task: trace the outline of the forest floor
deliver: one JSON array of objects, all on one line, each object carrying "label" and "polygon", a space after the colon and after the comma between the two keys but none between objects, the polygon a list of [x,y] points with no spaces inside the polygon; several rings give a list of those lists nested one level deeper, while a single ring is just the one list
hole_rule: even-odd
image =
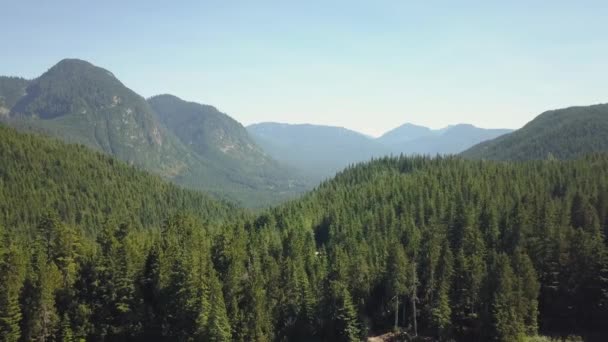
[{"label": "forest floor", "polygon": [[391,342],[414,341],[419,341],[430,342],[434,340],[429,337],[424,337],[420,336],[413,338],[405,333],[398,333],[391,332],[380,335],[368,337],[367,342]]}]

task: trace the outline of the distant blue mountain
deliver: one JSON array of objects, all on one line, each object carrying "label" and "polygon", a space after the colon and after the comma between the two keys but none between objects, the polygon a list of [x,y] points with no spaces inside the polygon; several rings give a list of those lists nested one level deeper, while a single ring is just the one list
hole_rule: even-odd
[{"label": "distant blue mountain", "polygon": [[392,130],[377,138],[373,138],[360,133],[342,127],[326,126],[307,124],[289,124],[268,122],[248,126],[247,129],[260,147],[273,158],[301,170],[314,179],[321,179],[332,176],[336,172],[351,164],[377,157],[393,154],[455,154],[483,141],[495,138],[511,131],[506,129],[485,129],[466,124],[462,124],[451,126],[438,130],[433,130],[427,127],[407,123]]}]

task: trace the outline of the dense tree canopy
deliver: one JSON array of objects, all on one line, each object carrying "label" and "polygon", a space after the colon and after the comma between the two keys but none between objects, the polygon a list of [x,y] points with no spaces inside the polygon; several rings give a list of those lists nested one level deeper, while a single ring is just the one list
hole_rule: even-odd
[{"label": "dense tree canopy", "polygon": [[197,194],[181,190],[111,159],[85,149],[2,129],[0,201],[0,338],[7,341],[110,340],[225,341],[359,341],[369,334],[396,329],[439,339],[516,341],[538,333],[606,336],[608,280],[608,258],[605,238],[608,228],[608,155],[592,155],[579,160],[508,163],[463,160],[458,158],[385,158],[349,168],[302,198],[254,216]]}]

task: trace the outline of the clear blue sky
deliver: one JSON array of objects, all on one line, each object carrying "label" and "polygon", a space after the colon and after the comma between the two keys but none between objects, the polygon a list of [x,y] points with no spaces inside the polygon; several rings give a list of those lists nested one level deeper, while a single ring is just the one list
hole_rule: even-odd
[{"label": "clear blue sky", "polygon": [[1,20],[0,74],[34,78],[63,58],[81,58],[110,70],[129,87],[146,97],[161,93],[171,93],[185,99],[214,105],[245,124],[266,121],[339,125],[375,135],[406,122],[438,127],[465,121],[483,127],[519,127],[544,110],[573,105],[586,105],[608,101],[608,1],[602,1],[355,1],[128,1],[29,1],[4,0],[0,2]]}]

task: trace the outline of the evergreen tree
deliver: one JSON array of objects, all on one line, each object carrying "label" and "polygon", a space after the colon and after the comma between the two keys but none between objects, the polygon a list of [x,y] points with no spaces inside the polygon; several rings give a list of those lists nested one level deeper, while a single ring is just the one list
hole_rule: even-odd
[{"label": "evergreen tree", "polygon": [[24,270],[24,264],[22,255],[17,246],[10,242],[5,236],[5,234],[0,226],[0,340],[10,342],[18,341],[21,335],[21,329],[19,325],[22,316],[21,309],[19,305],[19,296],[22,286]]},{"label": "evergreen tree", "polygon": [[494,332],[493,336],[495,340],[503,342],[519,341],[523,339],[524,330],[522,326],[522,322],[518,314],[516,305],[513,305],[517,299],[516,286],[516,279],[508,256],[504,254],[500,254],[497,259],[493,275],[496,282],[496,287],[492,304],[492,308]]},{"label": "evergreen tree", "polygon": [[352,299],[346,286],[337,281],[332,281],[330,284],[329,315],[330,329],[329,336],[332,336],[332,340],[340,342],[353,342],[361,340],[359,323],[358,323],[356,310],[352,302]]},{"label": "evergreen tree", "polygon": [[231,341],[231,329],[222,292],[219,281],[213,272],[210,276],[210,294],[211,310],[209,315],[208,328],[208,340],[211,342],[224,342]]}]

